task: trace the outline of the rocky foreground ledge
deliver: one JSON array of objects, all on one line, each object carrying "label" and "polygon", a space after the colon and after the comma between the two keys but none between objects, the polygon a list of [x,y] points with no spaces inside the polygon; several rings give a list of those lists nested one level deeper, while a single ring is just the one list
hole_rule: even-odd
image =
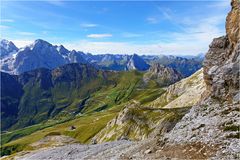
[{"label": "rocky foreground ledge", "polygon": [[103,143],[101,144],[89,145],[71,144],[59,147],[51,148],[47,148],[35,151],[33,151],[24,155],[19,155],[14,158],[17,160],[49,160],[53,159],[62,160],[72,160],[79,159],[77,160],[88,159],[96,159],[100,160],[113,159],[147,159],[148,155],[152,153],[151,146],[152,143],[153,145],[153,139],[149,140],[136,142],[132,142],[127,140],[122,140],[111,142]]},{"label": "rocky foreground ledge", "polygon": [[69,159],[99,159],[116,158],[120,157],[122,153],[121,151],[125,151],[133,144],[129,141],[126,141],[122,140],[124,141],[119,141],[100,144],[92,145],[87,145],[73,144],[67,145],[60,147],[44,149],[34,152],[29,153],[23,156],[18,157],[15,159],[20,160],[45,160],[56,159],[60,160],[60,159],[64,160]]}]

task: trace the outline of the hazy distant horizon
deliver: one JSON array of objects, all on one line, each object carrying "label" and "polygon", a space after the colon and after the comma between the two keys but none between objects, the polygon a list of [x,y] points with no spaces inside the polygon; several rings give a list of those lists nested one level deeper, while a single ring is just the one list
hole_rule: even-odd
[{"label": "hazy distant horizon", "polygon": [[[165,53],[167,54],[161,53],[159,54],[155,53],[157,54],[149,53],[134,53],[136,52],[132,53],[95,53],[85,52],[81,50],[71,49],[68,48],[63,45],[64,47],[70,51],[74,50],[82,52],[86,54],[99,55],[104,55],[108,54],[113,55],[131,55],[136,54],[142,56],[179,56],[183,57],[187,56],[185,57],[198,56],[204,54],[205,56],[205,53],[198,53],[195,55],[179,54],[176,55],[168,53],[169,54]],[[1,38],[1,40],[4,39],[10,41],[12,41],[16,46],[17,47],[20,49],[28,46],[34,43],[35,40],[32,41],[25,45],[21,46],[17,46],[14,42],[14,41],[4,38]],[[50,43],[54,46],[56,45],[59,46],[63,44],[54,44]]]},{"label": "hazy distant horizon", "polygon": [[1,38],[13,41],[17,47],[22,47],[33,42],[36,39],[42,39],[47,41],[52,44],[57,45],[61,44],[70,50],[75,50],[93,54],[131,54],[135,53],[141,55],[196,55],[200,53],[206,53],[209,45],[213,38],[221,36],[225,34],[225,18],[230,8],[229,1],[202,1],[170,1],[146,2],[142,1],[130,2],[103,2],[99,1],[95,2],[67,1],[24,1],[18,2],[8,1],[3,1],[1,5],[2,14],[1,17]]}]

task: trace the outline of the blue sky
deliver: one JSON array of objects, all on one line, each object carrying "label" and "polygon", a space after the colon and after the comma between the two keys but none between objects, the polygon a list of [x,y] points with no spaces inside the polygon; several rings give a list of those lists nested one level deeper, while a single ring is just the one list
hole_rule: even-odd
[{"label": "blue sky", "polygon": [[81,1],[56,1],[1,1],[1,37],[13,41],[18,47],[22,47],[40,38],[48,41],[53,44],[62,44],[69,49],[74,49],[95,54],[108,53],[133,54],[131,53],[146,54],[194,55],[208,51],[208,46],[212,39],[225,34],[225,18],[230,9],[230,1],[140,1],[124,1],[120,2],[106,1],[85,2]]}]

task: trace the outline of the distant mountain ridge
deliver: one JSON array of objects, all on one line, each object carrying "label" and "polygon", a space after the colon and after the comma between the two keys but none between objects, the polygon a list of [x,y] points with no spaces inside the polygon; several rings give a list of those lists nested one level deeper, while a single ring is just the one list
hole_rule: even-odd
[{"label": "distant mountain ridge", "polygon": [[153,63],[159,63],[166,66],[174,69],[180,72],[184,77],[189,76],[196,71],[201,68],[202,64],[202,59],[195,57],[188,58],[172,56],[156,56],[146,55],[140,56],[136,54],[131,55],[109,54],[91,55],[93,54],[73,50],[71,51],[67,49],[62,45],[59,46],[50,44],[49,42],[39,39],[36,40],[31,44],[25,47],[19,49],[10,41],[2,39],[1,44],[0,70],[12,74],[20,74],[24,72],[33,70],[38,68],[42,68],[53,69],[62,65],[72,63],[79,63],[90,64],[94,65],[98,69],[119,71],[130,70],[147,71]]},{"label": "distant mountain ridge", "polygon": [[[144,83],[142,79],[143,73],[138,71],[120,72],[100,70],[89,64],[71,63],[56,68],[52,70],[44,68],[40,68],[17,75],[11,75],[7,73],[1,72],[1,119],[1,130],[12,129],[17,129],[40,123],[52,119],[65,119],[77,116],[78,114],[91,113],[95,113],[126,102],[135,97],[137,97],[145,103],[151,100],[147,97],[137,96],[140,94],[144,94],[144,87],[155,91],[148,94],[154,98],[163,92],[161,88],[157,85],[155,85],[155,80],[150,80],[148,84]],[[142,92],[138,90],[142,88]]]},{"label": "distant mountain ridge", "polygon": [[108,78],[112,77],[111,71],[103,71],[97,70],[91,65],[75,63],[62,66],[52,70],[41,68],[18,75],[12,75],[1,72],[2,87],[1,88],[1,104],[2,108],[1,113],[2,120],[1,129],[6,129],[15,124],[15,128],[26,126],[38,123],[55,116],[59,114],[64,110],[68,110],[68,114],[75,114],[80,111],[81,102],[75,102],[87,97],[93,92],[105,85],[109,85],[113,83]]}]

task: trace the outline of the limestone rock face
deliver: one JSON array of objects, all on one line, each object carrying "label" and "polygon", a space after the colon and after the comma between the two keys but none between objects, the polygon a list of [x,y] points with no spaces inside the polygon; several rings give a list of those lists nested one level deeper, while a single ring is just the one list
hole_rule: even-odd
[{"label": "limestone rock face", "polygon": [[201,95],[205,90],[205,84],[203,78],[203,73],[202,69],[201,69],[189,77],[181,80],[167,87],[166,92],[159,97],[150,104],[152,107],[159,108],[163,107],[166,108],[179,108],[191,106],[196,105],[199,100],[201,99]]},{"label": "limestone rock face", "polygon": [[226,26],[227,36],[220,37],[214,39],[210,46],[209,50],[206,55],[203,65],[204,73],[204,79],[207,86],[207,95],[211,95],[214,98],[221,99],[222,101],[235,102],[239,101],[240,96],[239,93],[240,67],[239,69],[240,63],[240,31],[239,33],[240,25],[240,2],[237,0],[233,0],[231,4],[232,4],[232,8],[231,12],[227,16]]},{"label": "limestone rock face", "polygon": [[166,67],[158,63],[157,63],[155,64],[154,64],[150,67],[148,72],[146,74],[145,72],[144,79],[146,81],[150,81],[148,80],[152,79],[156,80],[159,84],[159,85],[164,86],[172,84],[182,79],[183,77],[179,72],[172,68],[168,67]]},{"label": "limestone rock face", "polygon": [[232,9],[230,13],[228,14],[226,22],[226,29],[227,35],[230,41],[233,45],[237,45],[235,44],[239,41],[240,37],[240,7],[239,0],[232,0],[231,5],[232,5]]},{"label": "limestone rock face", "polygon": [[[239,66],[240,59],[239,55],[240,51],[240,43],[238,42],[235,46],[231,44],[228,38],[229,37],[222,37],[214,39],[207,54],[206,53],[206,58],[204,62],[204,79],[207,86],[207,91],[212,97],[220,99],[224,101],[227,100],[230,102],[235,101],[237,101],[239,94],[238,96],[239,90],[239,77],[240,73]],[[232,50],[232,46],[234,47]]]},{"label": "limestone rock face", "polygon": [[[227,18],[226,27],[227,35],[214,39],[209,48],[204,61],[203,68],[204,80],[206,84],[206,91],[203,97],[197,105],[193,106],[189,113],[185,115],[182,119],[173,129],[173,130],[164,136],[164,146],[162,150],[163,152],[165,148],[173,148],[177,145],[188,146],[192,147],[196,144],[200,143],[204,146],[197,150],[202,150],[209,146],[217,150],[211,152],[207,158],[216,159],[239,159],[240,148],[239,145],[240,142],[239,137],[240,133],[239,129],[240,115],[239,109],[240,103],[240,92],[239,88],[240,82],[240,40],[239,33],[240,1],[236,0],[232,0],[232,9]],[[170,157],[178,157],[180,156],[174,153]],[[191,149],[185,151],[185,154],[191,153]]]}]

